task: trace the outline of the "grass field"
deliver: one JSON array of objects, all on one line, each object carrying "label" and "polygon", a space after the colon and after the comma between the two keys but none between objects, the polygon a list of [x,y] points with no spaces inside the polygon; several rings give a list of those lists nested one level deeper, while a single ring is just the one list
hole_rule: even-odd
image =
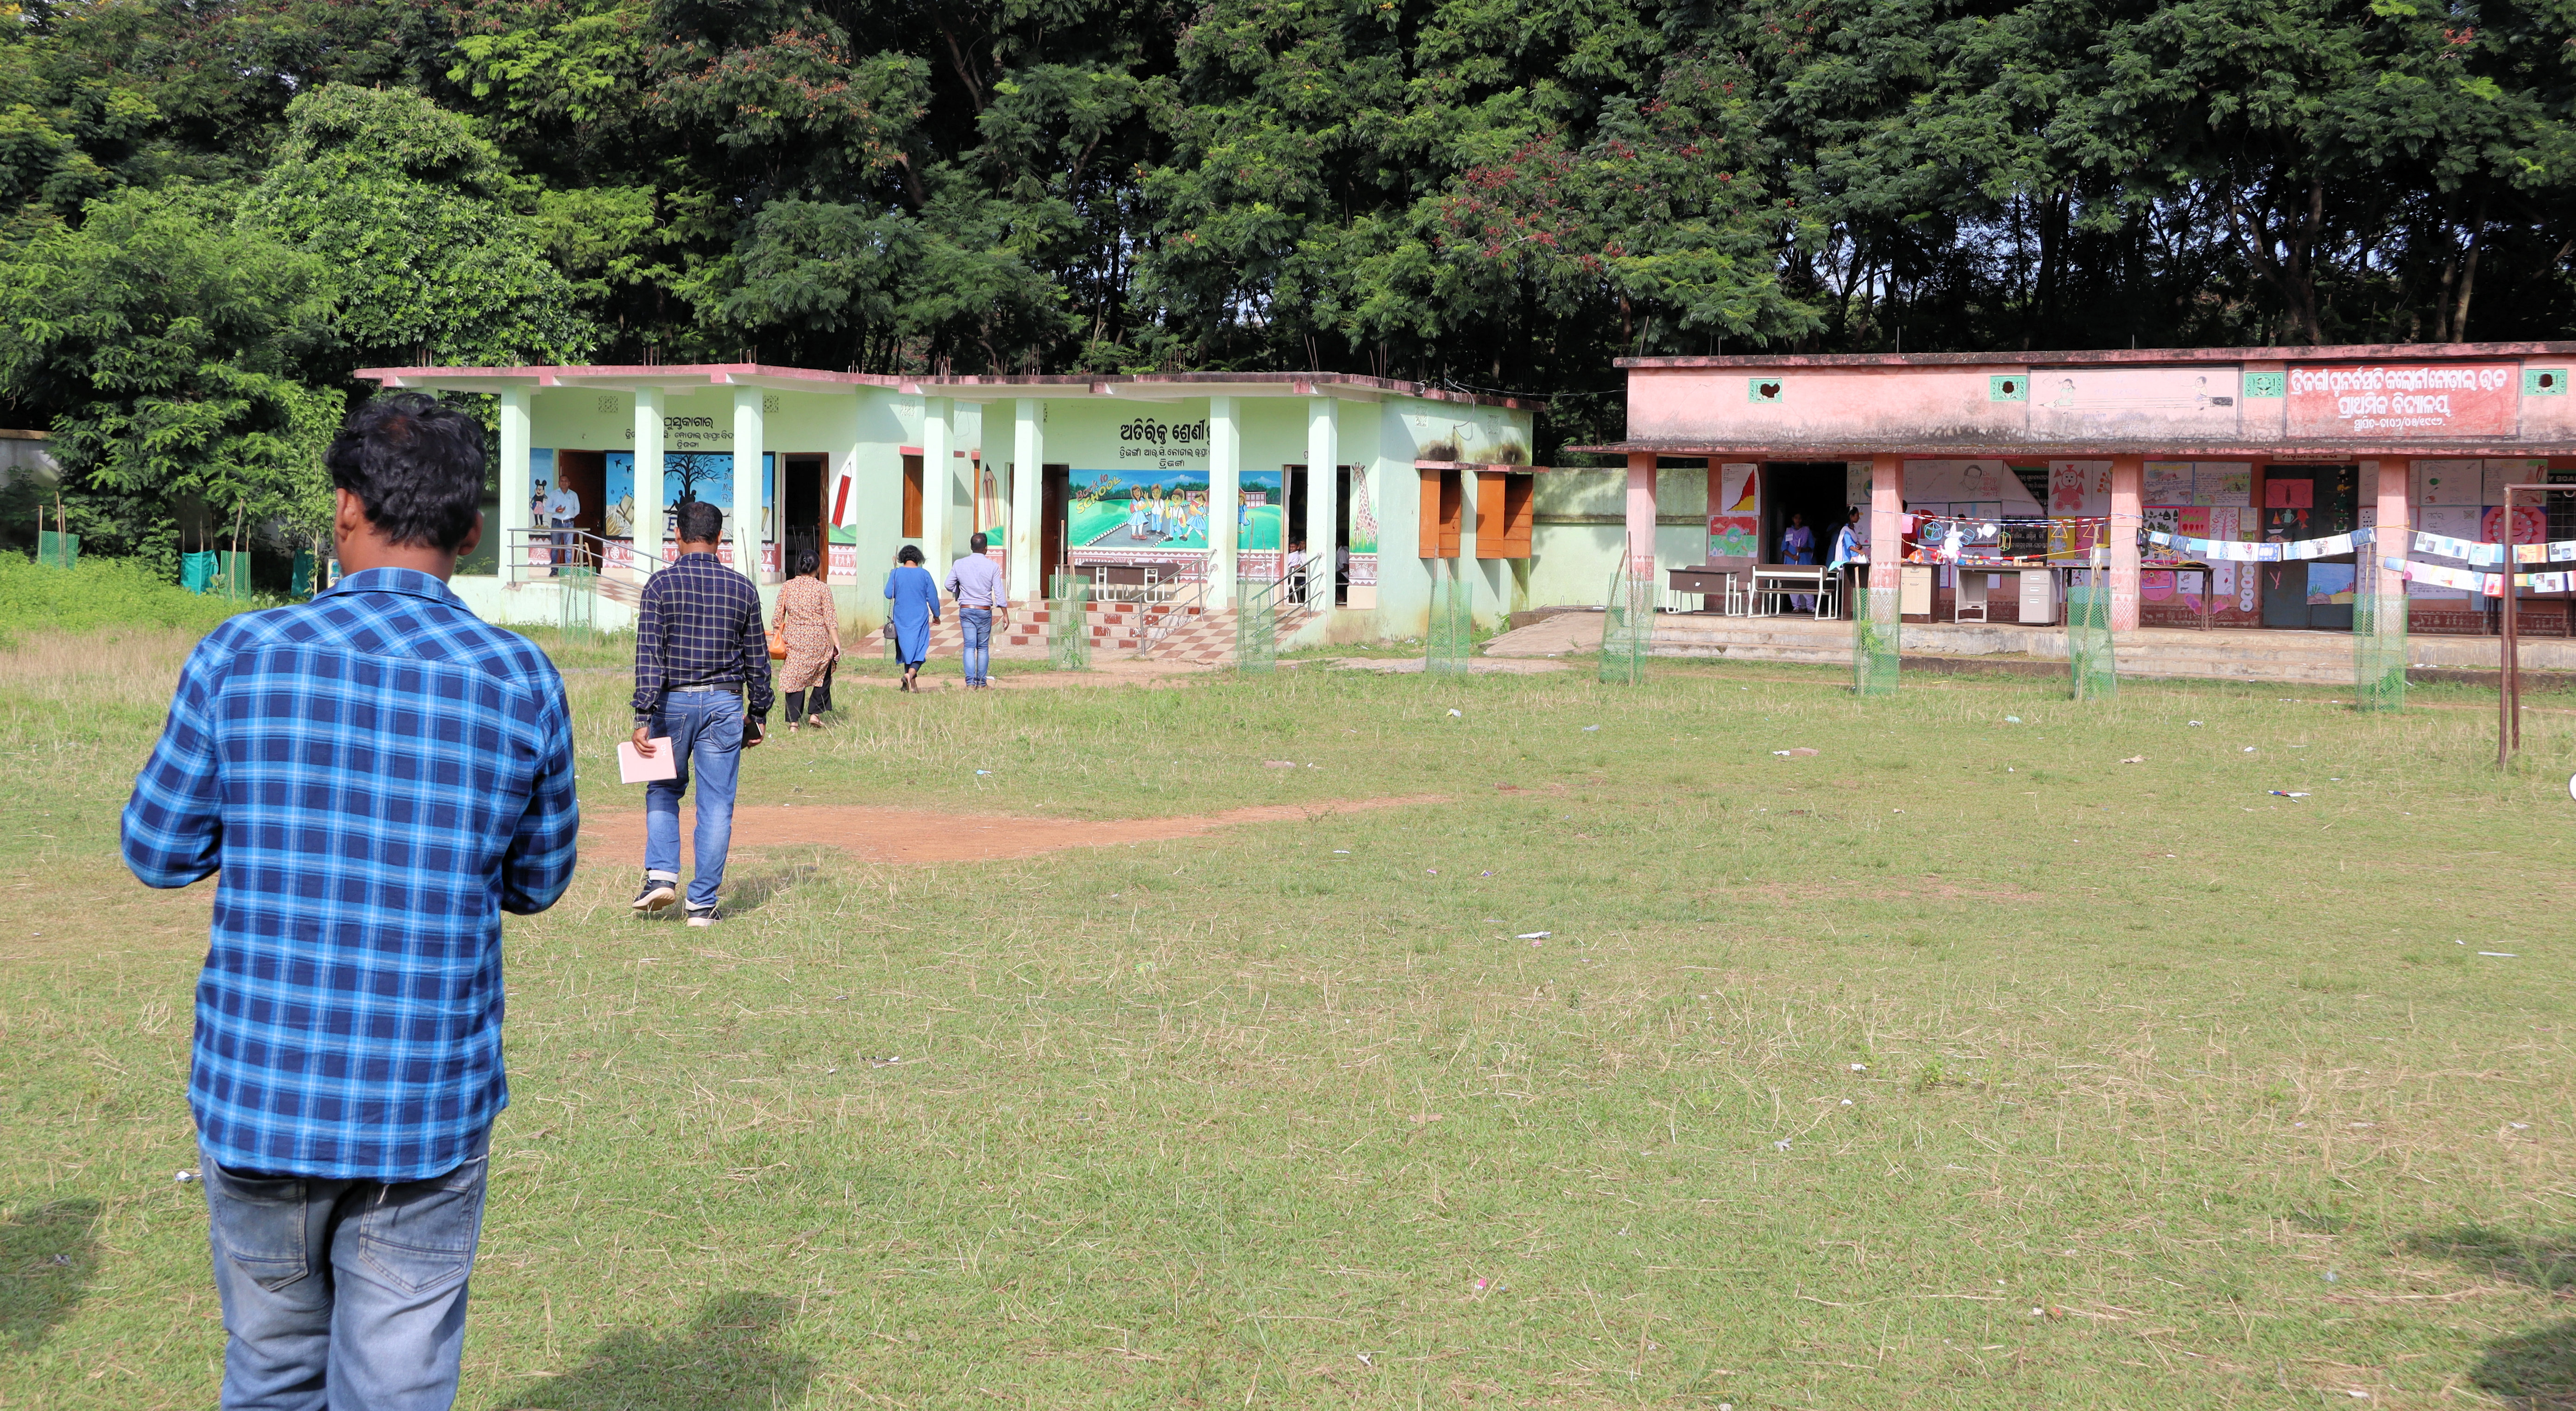
[{"label": "grass field", "polygon": [[[1447,802],[984,865],[876,866],[813,847],[735,855],[732,919],[712,933],[627,917],[638,858],[593,856],[560,907],[508,927],[513,1105],[501,1119],[460,1403],[470,1408],[1401,1406],[1859,1407],[2564,1406],[2576,1401],[2576,1084],[2569,1069],[2573,703],[2533,712],[2523,770],[2493,771],[2490,697],[2428,689],[2395,720],[2265,690],[2124,685],[2116,704],[2079,708],[2037,683],[1951,678],[1856,702],[1831,672],[1661,662],[1644,688],[1600,687],[1583,674],[1459,680],[1298,670],[1159,690],[1056,690],[923,699],[844,689],[844,729],[765,745],[746,768],[747,803],[870,803],[1100,819],[1429,793]],[[115,819],[187,638],[137,633],[26,640],[0,660],[7,922],[0,958],[0,1407],[209,1406],[221,1350],[184,1100],[191,996],[209,898],[139,889],[115,861]],[[635,810],[608,762],[627,686],[615,644],[569,655],[593,812]]]}]

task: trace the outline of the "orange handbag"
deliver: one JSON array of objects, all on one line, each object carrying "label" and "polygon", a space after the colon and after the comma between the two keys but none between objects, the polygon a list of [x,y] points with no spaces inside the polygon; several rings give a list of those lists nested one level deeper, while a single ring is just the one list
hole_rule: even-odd
[{"label": "orange handbag", "polygon": [[782,629],[771,629],[767,634],[767,644],[769,656],[773,660],[784,660],[788,654],[788,650]]}]

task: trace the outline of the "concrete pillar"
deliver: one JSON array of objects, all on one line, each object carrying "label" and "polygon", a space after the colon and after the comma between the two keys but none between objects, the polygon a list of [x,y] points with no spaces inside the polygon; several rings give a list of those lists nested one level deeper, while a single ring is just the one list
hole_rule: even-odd
[{"label": "concrete pillar", "polygon": [[512,386],[499,393],[500,488],[499,573],[503,583],[522,580],[530,576],[523,563],[528,535],[523,532],[532,526],[531,417],[532,389]]},{"label": "concrete pillar", "polygon": [[[2411,558],[2411,488],[2413,461],[2409,459],[2385,459],[2378,461],[2375,494],[2374,543],[2361,551],[2360,560],[2367,564],[2377,564],[2388,558]],[[2382,570],[2361,575],[2362,580],[2377,584],[2378,609],[2383,622],[2404,624],[2407,612],[2406,585],[2401,575]]]},{"label": "concrete pillar", "polygon": [[2140,626],[2141,576],[2138,535],[2142,527],[2143,455],[2112,456],[2109,532],[2110,626],[2114,632],[2133,632]]},{"label": "concrete pillar", "polygon": [[635,556],[634,566],[639,578],[664,565],[664,487],[665,483],[664,394],[660,388],[637,388],[634,409],[634,513],[631,526]]},{"label": "concrete pillar", "polygon": [[1210,542],[1208,600],[1210,607],[1230,607],[1238,559],[1236,520],[1240,491],[1240,447],[1233,396],[1211,396],[1208,415],[1210,480],[1208,533]]},{"label": "concrete pillar", "polygon": [[1869,511],[1869,534],[1867,587],[1873,594],[1883,591],[1892,596],[1902,593],[1902,546],[1904,514],[1902,457],[1895,455],[1872,456],[1872,490]]},{"label": "concrete pillar", "polygon": [[734,550],[734,567],[758,583],[767,581],[760,562],[763,482],[761,461],[764,444],[764,392],[758,387],[735,386],[733,394],[734,443],[731,504],[727,511]]},{"label": "concrete pillar", "polygon": [[1333,606],[1338,548],[1339,493],[1337,404],[1329,395],[1309,398],[1307,447],[1308,487],[1304,533],[1310,602],[1326,610]]},{"label": "concrete pillar", "polygon": [[950,519],[955,481],[951,398],[929,397],[924,400],[921,436],[923,457],[921,545],[927,568],[943,580],[956,555]]},{"label": "concrete pillar", "polygon": [[1650,453],[1630,453],[1628,459],[1625,510],[1626,550],[1637,562],[1633,567],[1651,577],[1654,571],[1657,511],[1654,455]]},{"label": "concrete pillar", "polygon": [[1025,601],[1039,596],[1044,586],[1039,584],[1043,448],[1042,403],[1033,397],[1016,399],[1006,547],[1008,590],[1013,601]]}]

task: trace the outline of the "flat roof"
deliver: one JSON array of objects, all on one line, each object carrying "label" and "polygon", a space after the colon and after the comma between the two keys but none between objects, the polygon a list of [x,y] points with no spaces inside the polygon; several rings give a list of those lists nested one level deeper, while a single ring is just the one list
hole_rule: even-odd
[{"label": "flat roof", "polygon": [[755,386],[774,390],[825,391],[838,387],[876,386],[907,395],[945,396],[981,404],[1018,398],[1059,399],[1107,398],[1144,402],[1170,402],[1216,395],[1259,396],[1328,396],[1368,402],[1395,395],[1465,405],[1540,412],[1547,406],[1542,399],[1466,392],[1356,374],[1325,372],[1187,372],[1128,375],[970,375],[928,376],[869,374],[746,363],[719,364],[543,365],[505,367],[421,366],[359,369],[355,375],[385,387],[490,392],[514,388],[657,388],[675,390],[712,386]]},{"label": "flat roof", "polygon": [[1649,453],[1671,457],[1782,461],[1858,460],[1877,455],[1897,455],[1916,460],[1989,459],[2027,462],[2037,460],[2096,460],[2135,455],[2157,460],[2254,460],[2280,464],[2390,458],[2429,459],[2576,456],[2576,441],[2421,440],[2417,441],[2325,441],[2284,436],[2276,439],[2200,442],[2176,440],[2120,440],[1985,442],[1951,441],[1929,438],[1813,441],[1733,438],[1655,438],[1563,447],[1565,452],[1617,455]]},{"label": "flat roof", "polygon": [[2034,351],[2005,350],[1951,353],[1767,354],[1617,358],[1613,366],[1625,369],[1703,368],[2049,366],[2179,365],[2254,362],[2299,362],[2403,359],[2411,361],[2489,359],[2501,357],[2576,356],[2576,341],[2487,342]]}]

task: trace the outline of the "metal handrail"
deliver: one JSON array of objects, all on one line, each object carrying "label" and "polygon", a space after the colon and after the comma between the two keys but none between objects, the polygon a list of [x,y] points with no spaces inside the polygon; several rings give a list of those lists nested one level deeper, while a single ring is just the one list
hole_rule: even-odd
[{"label": "metal handrail", "polygon": [[1205,607],[1210,580],[1204,578],[1194,581],[1184,580],[1169,595],[1159,599],[1147,599],[1138,604],[1139,657],[1148,657],[1190,617],[1190,609]]},{"label": "metal handrail", "polygon": [[507,529],[504,564],[514,581],[543,569],[547,575],[557,568],[580,567],[606,571],[614,558],[624,555],[637,582],[668,565],[660,556],[645,552],[628,541],[614,540],[589,530],[523,527]]}]

